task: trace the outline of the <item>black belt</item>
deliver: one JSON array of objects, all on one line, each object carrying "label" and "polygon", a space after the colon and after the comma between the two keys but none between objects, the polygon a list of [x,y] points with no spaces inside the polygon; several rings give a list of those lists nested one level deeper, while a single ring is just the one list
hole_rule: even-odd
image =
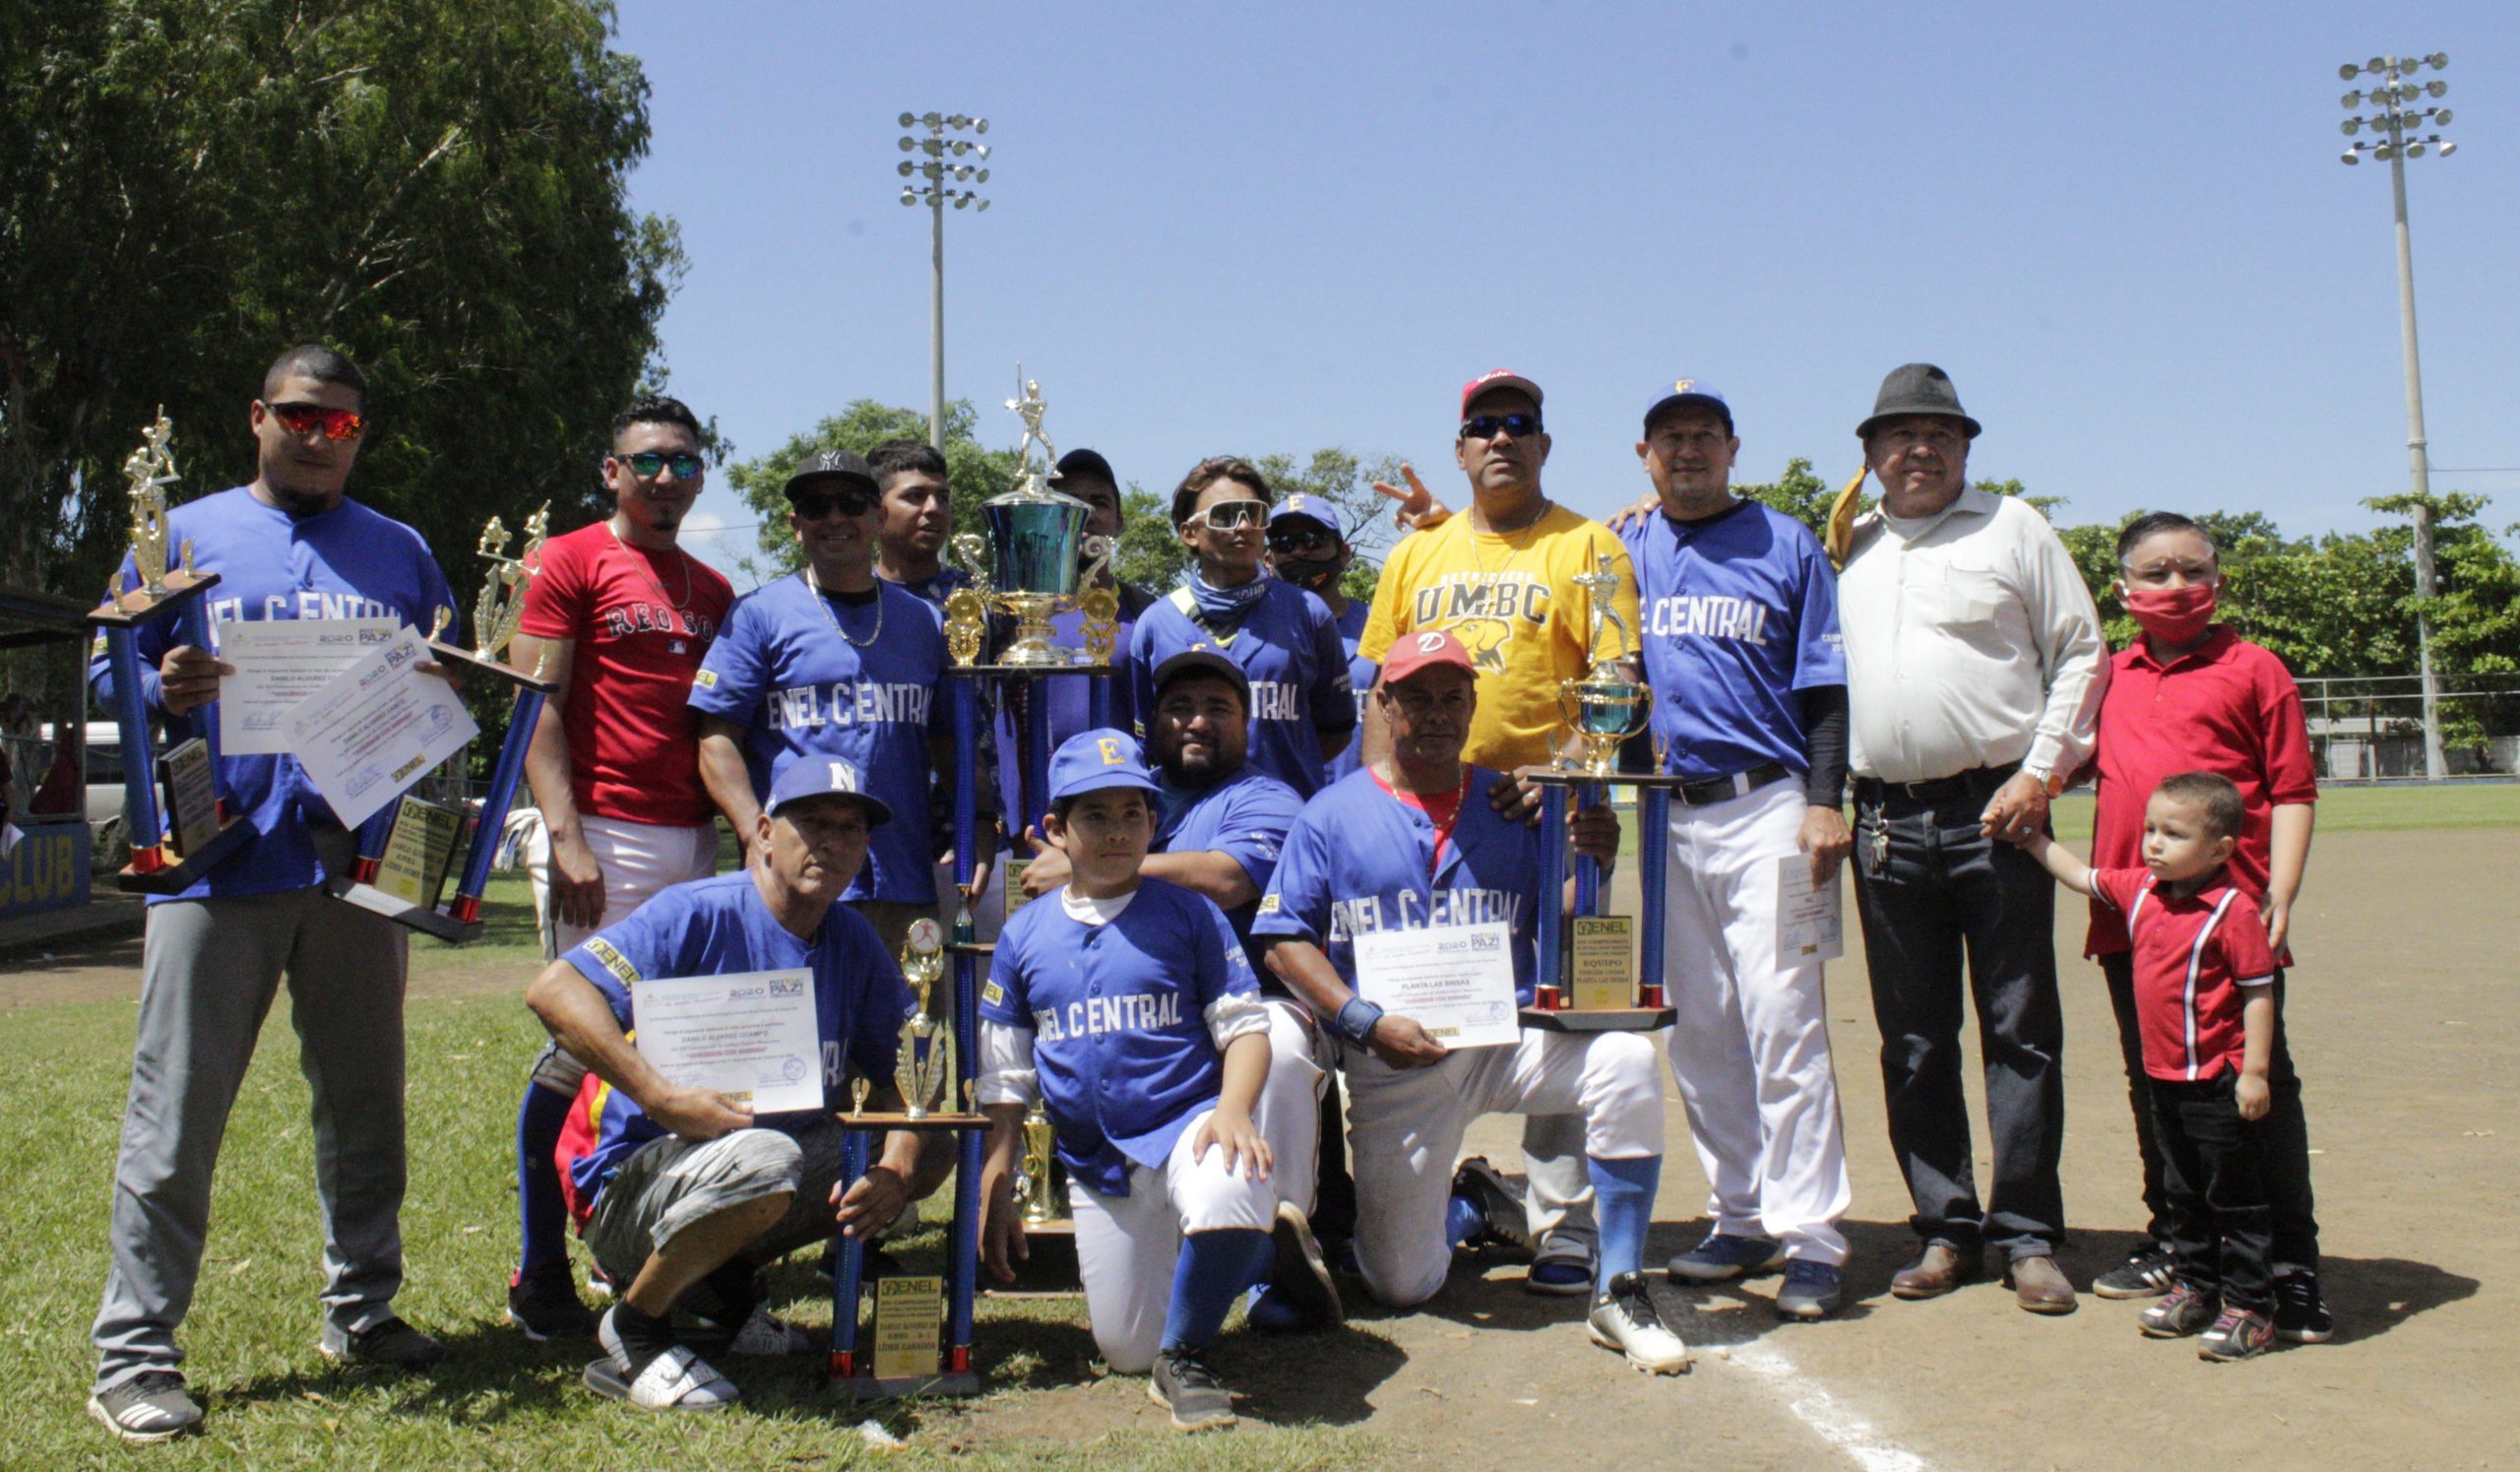
[{"label": "black belt", "polygon": [[1972,769],[1944,778],[1913,783],[1897,783],[1859,776],[1854,778],[1854,792],[1858,804],[1922,806],[1958,799],[1988,796],[2018,770],[2018,762],[2000,766]]},{"label": "black belt", "polygon": [[1672,790],[1672,794],[1685,805],[1701,806],[1729,800],[1794,776],[1793,772],[1779,763],[1768,762],[1741,773],[1683,785]]}]

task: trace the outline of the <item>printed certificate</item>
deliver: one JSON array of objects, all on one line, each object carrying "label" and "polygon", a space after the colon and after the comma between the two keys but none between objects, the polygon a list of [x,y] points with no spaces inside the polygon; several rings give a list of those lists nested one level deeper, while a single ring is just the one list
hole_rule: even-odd
[{"label": "printed certificate", "polygon": [[393,639],[400,625],[392,618],[246,620],[218,623],[219,658],[236,672],[221,678],[219,691],[220,735],[222,754],[280,754],[291,751],[289,720],[300,705],[360,658]]},{"label": "printed certificate", "polygon": [[1474,925],[1369,931],[1352,937],[1359,995],[1391,1012],[1414,1020],[1451,1050],[1515,1043],[1520,1037],[1510,925],[1500,921]]},{"label": "printed certificate", "polygon": [[709,1089],[731,1096],[760,1115],[820,1110],[825,1104],[811,974],[802,969],[676,979],[643,980],[631,988],[636,1047],[649,1063],[676,1085]]},{"label": "printed certificate", "polygon": [[417,670],[430,657],[417,631],[406,628],[342,672],[291,714],[288,746],[342,823],[354,828],[477,736],[479,730],[449,683]]}]

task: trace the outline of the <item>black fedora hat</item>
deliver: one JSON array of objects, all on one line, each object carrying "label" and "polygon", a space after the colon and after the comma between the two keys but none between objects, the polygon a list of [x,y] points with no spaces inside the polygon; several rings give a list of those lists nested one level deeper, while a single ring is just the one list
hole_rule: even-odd
[{"label": "black fedora hat", "polygon": [[1982,425],[1963,411],[1948,373],[1930,363],[1908,363],[1893,370],[1882,382],[1872,414],[1856,428],[1859,438],[1866,437],[1881,420],[1905,416],[1927,415],[1958,418],[1971,440],[1982,432]]}]

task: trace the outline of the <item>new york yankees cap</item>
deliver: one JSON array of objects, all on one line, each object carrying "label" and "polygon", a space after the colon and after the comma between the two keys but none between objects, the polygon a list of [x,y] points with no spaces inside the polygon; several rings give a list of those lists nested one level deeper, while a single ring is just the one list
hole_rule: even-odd
[{"label": "new york yankees cap", "polygon": [[807,456],[788,476],[783,486],[783,493],[790,499],[805,485],[821,480],[853,480],[872,489],[878,488],[878,482],[868,462],[855,452],[845,449],[824,449]]},{"label": "new york yankees cap", "polygon": [[867,791],[861,770],[849,760],[811,753],[795,759],[773,783],[762,811],[775,817],[787,804],[817,798],[840,797],[852,800],[861,805],[870,828],[892,821],[891,806]]}]

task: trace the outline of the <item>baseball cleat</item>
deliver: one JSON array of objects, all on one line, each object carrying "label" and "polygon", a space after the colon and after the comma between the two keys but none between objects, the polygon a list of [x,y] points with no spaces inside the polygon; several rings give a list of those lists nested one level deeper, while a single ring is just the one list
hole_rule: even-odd
[{"label": "baseball cleat", "polygon": [[1303,1328],[1332,1328],[1344,1323],[1344,1311],[1337,1288],[1303,1213],[1292,1203],[1280,1202],[1271,1235],[1275,1254],[1268,1296],[1296,1311]]},{"label": "baseball cleat", "polygon": [[1469,1200],[1479,1211],[1484,1227],[1483,1235],[1463,1245],[1476,1247],[1482,1242],[1528,1256],[1537,1250],[1529,1230],[1525,1201],[1484,1157],[1472,1157],[1460,1163],[1451,1184],[1451,1194]]},{"label": "baseball cleat", "polygon": [[1768,1238],[1710,1233],[1699,1245],[1670,1258],[1665,1271],[1673,1282],[1716,1283],[1762,1273],[1781,1264],[1786,1254],[1782,1243]]},{"label": "baseball cleat", "polygon": [[1588,1320],[1591,1338],[1600,1346],[1619,1351],[1638,1371],[1658,1375],[1679,1375],[1689,1370],[1690,1356],[1680,1336],[1664,1324],[1652,1301],[1642,1272],[1628,1272],[1614,1276],[1606,1292],[1595,1299]]},{"label": "baseball cleat", "polygon": [[148,1371],[92,1396],[87,1404],[88,1414],[119,1439],[136,1443],[154,1443],[200,1431],[203,1418],[202,1408],[190,1398],[181,1376],[168,1370]]},{"label": "baseball cleat", "polygon": [[1162,1352],[1153,1368],[1149,1381],[1149,1398],[1168,1409],[1173,1427],[1191,1433],[1235,1425],[1237,1418],[1231,1407],[1231,1397],[1200,1351],[1176,1349]]},{"label": "baseball cleat", "polygon": [[1775,1311],[1782,1318],[1800,1321],[1815,1321],[1833,1315],[1841,1306],[1842,1272],[1837,1266],[1815,1261],[1796,1259],[1786,1262],[1783,1282],[1775,1303]]}]

